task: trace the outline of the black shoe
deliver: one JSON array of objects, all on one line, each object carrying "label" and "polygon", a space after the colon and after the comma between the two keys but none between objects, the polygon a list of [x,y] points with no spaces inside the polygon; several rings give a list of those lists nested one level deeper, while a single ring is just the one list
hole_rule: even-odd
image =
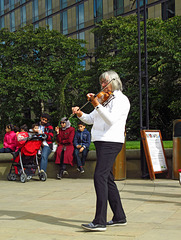
[{"label": "black shoe", "polygon": [[32,176],[30,174],[28,177],[27,175],[27,180],[31,180],[32,178]]},{"label": "black shoe", "polygon": [[60,179],[61,180],[63,176],[63,170],[61,170],[57,175],[57,179]]},{"label": "black shoe", "polygon": [[14,161],[17,157],[18,157],[19,153],[18,151],[16,152],[11,152],[11,153],[13,156]]},{"label": "black shoe", "polygon": [[122,219],[124,220],[114,221],[112,220],[106,223],[107,226],[122,226],[127,225],[127,223],[126,219]]},{"label": "black shoe", "polygon": [[61,174],[57,174],[57,179],[60,179],[60,181],[62,177]]},{"label": "black shoe", "polygon": [[84,173],[84,170],[82,166],[80,166],[80,173]]},{"label": "black shoe", "polygon": [[68,175],[68,171],[65,170],[64,169],[62,174],[64,175]]},{"label": "black shoe", "polygon": [[91,231],[106,231],[106,225],[94,224],[92,222],[88,224],[83,224],[80,226],[86,230]]}]

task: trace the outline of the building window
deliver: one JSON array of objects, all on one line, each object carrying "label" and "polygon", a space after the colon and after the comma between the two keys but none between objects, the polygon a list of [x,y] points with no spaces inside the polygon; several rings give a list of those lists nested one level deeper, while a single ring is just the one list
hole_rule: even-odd
[{"label": "building window", "polygon": [[14,8],[14,6],[15,0],[9,0],[10,10],[13,10]]},{"label": "building window", "polygon": [[[82,33],[77,33],[77,39],[81,40],[85,40],[85,32],[80,32]],[[86,65],[86,61],[84,60],[83,59],[80,63],[80,64],[83,68],[85,71]],[[83,47],[85,47],[85,44],[83,43],[80,45]]]},{"label": "building window", "polygon": [[94,19],[95,23],[97,23],[101,21],[103,17],[103,1],[101,0],[94,0]]},{"label": "building window", "polygon": [[4,0],[0,0],[0,16],[4,14]]},{"label": "building window", "polygon": [[38,14],[38,0],[33,0],[32,7],[33,5],[33,21],[37,21],[39,19]]},{"label": "building window", "polygon": [[[141,8],[144,4],[144,0],[140,0],[140,6]],[[146,5],[148,2],[148,0],[146,0]],[[136,2],[137,5],[138,0]]]},{"label": "building window", "polygon": [[102,45],[102,38],[98,36],[95,34],[94,35],[94,44],[95,48],[97,48]]},{"label": "building window", "polygon": [[124,0],[114,0],[114,16],[117,16],[123,13],[124,11]]},{"label": "building window", "polygon": [[15,31],[15,15],[14,11],[10,13],[10,31],[13,32]]},{"label": "building window", "polygon": [[165,20],[167,19],[175,16],[175,0],[169,0],[169,1],[162,3],[162,19]]},{"label": "building window", "polygon": [[84,28],[84,3],[80,4],[76,7],[76,29],[79,30],[83,28]]},{"label": "building window", "polygon": [[67,11],[63,11],[65,12],[60,13],[60,32],[65,35],[66,34],[68,34],[68,22],[67,15]]},{"label": "building window", "polygon": [[60,10],[66,8],[67,6],[67,0],[60,0]]},{"label": "building window", "polygon": [[50,17],[46,19],[46,25],[48,25],[48,27],[51,31],[53,29],[52,18],[53,17]]},{"label": "building window", "polygon": [[6,13],[9,7],[9,0],[4,0],[4,10],[6,10]]},{"label": "building window", "polygon": [[25,26],[26,24],[26,7],[25,4],[22,8],[21,6],[21,27]]},{"label": "building window", "polygon": [[50,16],[48,15],[52,14],[52,0],[46,0],[45,5],[46,3],[46,16]]},{"label": "building window", "polygon": [[[144,0],[140,0],[140,7],[143,7],[144,5]],[[142,9],[141,11],[140,9],[140,13],[143,17],[144,15],[144,9]],[[148,8],[146,8],[146,19],[148,19]],[[136,2],[136,8],[138,5],[136,0]],[[148,2],[148,0],[146,0],[146,5]]]},{"label": "building window", "polygon": [[4,28],[5,27],[4,22],[4,16],[2,17],[0,17],[0,29]]},{"label": "building window", "polygon": [[[79,32],[81,33],[77,33],[77,39],[81,40],[85,40],[85,32]],[[80,44],[82,45],[80,46],[85,47],[85,44],[83,43]]]}]

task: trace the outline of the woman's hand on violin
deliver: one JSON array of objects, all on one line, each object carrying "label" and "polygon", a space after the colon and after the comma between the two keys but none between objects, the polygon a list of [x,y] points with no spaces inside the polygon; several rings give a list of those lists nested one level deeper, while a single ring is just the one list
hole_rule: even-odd
[{"label": "woman's hand on violin", "polygon": [[77,107],[72,107],[72,113],[77,115],[77,117],[81,117],[83,114],[83,113],[80,109],[80,108],[76,106]]},{"label": "woman's hand on violin", "polygon": [[98,100],[96,96],[95,98],[95,94],[91,93],[88,93],[87,96],[88,101],[90,101],[94,107],[98,106],[99,105],[99,101]]}]

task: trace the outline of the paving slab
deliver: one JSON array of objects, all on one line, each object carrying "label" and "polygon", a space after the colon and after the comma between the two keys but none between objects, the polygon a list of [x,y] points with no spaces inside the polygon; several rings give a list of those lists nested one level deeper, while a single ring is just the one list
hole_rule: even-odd
[{"label": "paving slab", "polygon": [[[92,240],[96,239],[101,240],[114,240],[118,239],[123,240],[158,240],[174,240],[181,239],[181,187],[177,180],[159,179],[153,181],[149,180],[127,179],[123,181],[116,181],[127,217],[128,223],[126,226],[108,227],[106,232],[86,232],[81,227],[81,223],[88,223],[93,220],[95,212],[95,193],[92,179],[72,179],[68,178],[60,180],[52,179],[48,179],[45,183],[35,178],[25,183],[2,180],[0,184],[0,240],[55,240],[81,240]],[[108,220],[112,219],[112,213],[108,206]]]}]

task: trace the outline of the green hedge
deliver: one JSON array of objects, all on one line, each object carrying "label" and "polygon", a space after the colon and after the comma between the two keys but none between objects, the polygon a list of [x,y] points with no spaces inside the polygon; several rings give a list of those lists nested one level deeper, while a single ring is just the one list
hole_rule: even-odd
[{"label": "green hedge", "polygon": [[[127,141],[126,144],[126,149],[140,149],[140,141]],[[163,141],[164,148],[173,148],[173,141]],[[94,144],[92,143],[91,142],[90,149],[91,150],[95,150]]]},{"label": "green hedge", "polygon": [[[127,141],[126,144],[126,149],[140,149],[140,141]],[[173,141],[163,141],[164,148],[173,148]],[[93,143],[91,141],[90,150],[95,150],[95,147]],[[0,145],[0,148],[4,147],[3,146],[2,142]]]}]

